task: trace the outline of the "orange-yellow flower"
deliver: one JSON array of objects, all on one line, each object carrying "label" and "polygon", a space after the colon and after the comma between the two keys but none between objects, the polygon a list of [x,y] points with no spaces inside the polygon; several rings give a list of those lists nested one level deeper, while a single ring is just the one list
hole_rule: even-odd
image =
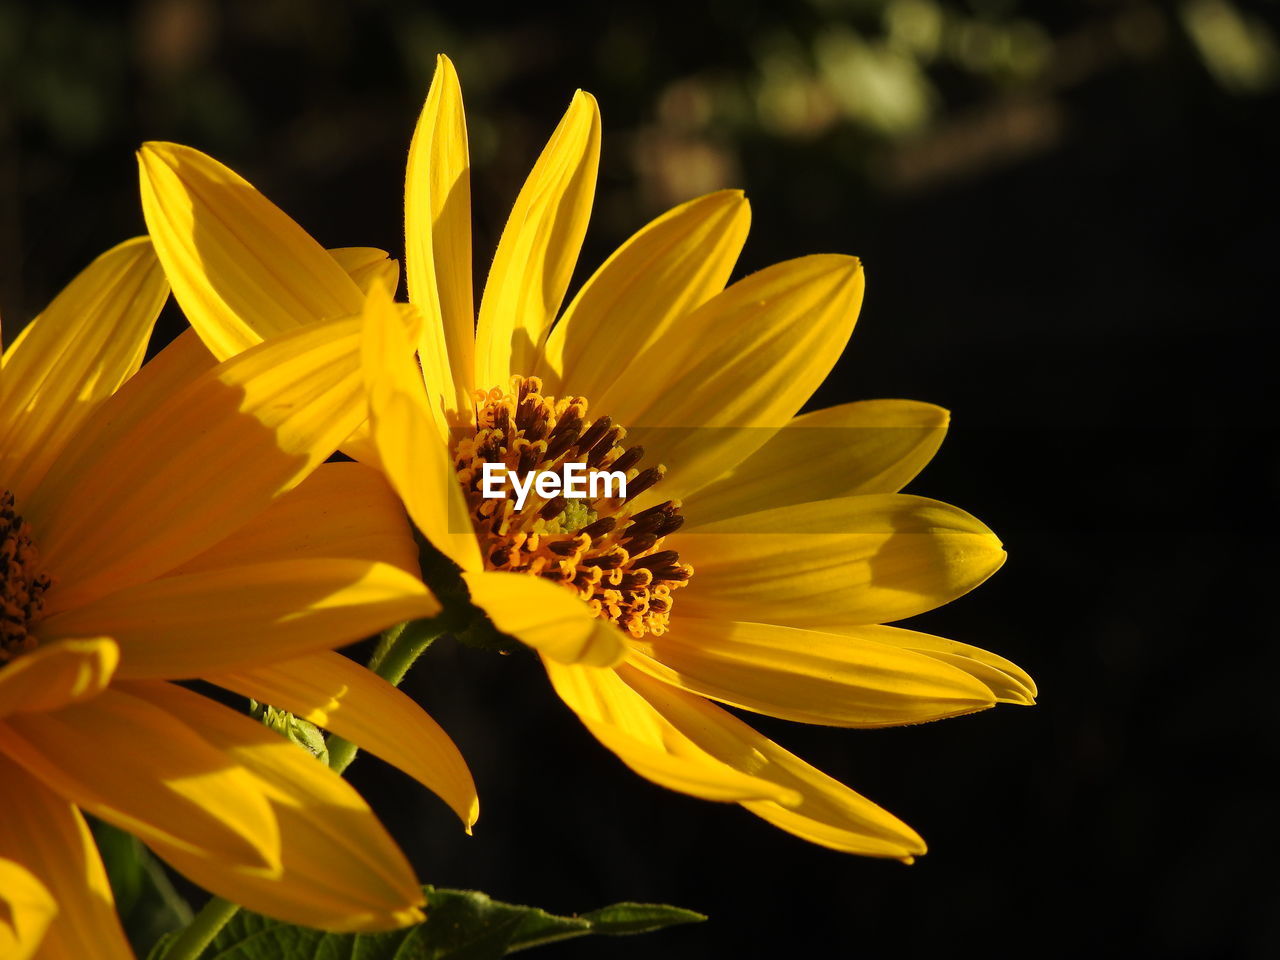
[{"label": "orange-yellow flower", "polygon": [[354,789],[306,752],[250,718],[171,681],[200,678],[268,700],[349,737],[425,782],[471,823],[476,803],[469,773],[448,736],[403,694],[330,649],[410,617],[431,616],[440,605],[414,574],[417,552],[397,499],[377,472],[358,464],[322,463],[366,415],[358,351],[361,317],[300,329],[219,364],[189,331],[139,370],[168,287],[148,239],[139,237],[113,248],[88,267],[4,350],[0,367],[0,955],[129,958],[101,863],[81,810],[133,832],[172,865],[206,889],[282,919],[333,929],[385,929],[414,921],[423,897],[408,863]]},{"label": "orange-yellow flower", "polygon": [[[416,342],[408,340],[386,294],[364,334],[364,367],[370,393],[370,423],[350,449],[382,467],[424,535],[459,566],[472,599],[498,627],[540,653],[556,691],[600,741],[642,776],[697,797],[736,802],[783,829],[837,850],[908,860],[926,848],[912,828],[762,736],[713,701],[782,718],[836,726],[875,727],[947,718],[1004,702],[1031,703],[1035,686],[1015,664],[971,646],[886,625],[947,603],[984,581],[1005,559],[999,540],[975,518],[947,504],[899,493],[937,450],[948,414],[926,403],[870,400],[797,416],[842,352],[861,306],[864,273],[852,256],[810,256],[778,264],[725,287],[746,235],[750,213],[742,194],[728,190],[690,201],[651,222],[619,248],[560,311],[592,207],[601,128],[594,98],[579,91],[520,191],[497,249],[477,315],[472,302],[468,153],[460,90],[451,64],[442,57],[410,150],[406,192],[406,269],[409,297],[426,319]],[[171,144],[150,144],[141,153],[143,206],[157,251],[194,326],[215,352],[228,357],[269,335],[348,311],[358,293],[331,256],[237,175],[201,153]],[[479,495],[482,463],[500,461],[513,470],[561,469],[568,460],[627,470],[628,500],[577,501],[537,496],[522,510]]]}]

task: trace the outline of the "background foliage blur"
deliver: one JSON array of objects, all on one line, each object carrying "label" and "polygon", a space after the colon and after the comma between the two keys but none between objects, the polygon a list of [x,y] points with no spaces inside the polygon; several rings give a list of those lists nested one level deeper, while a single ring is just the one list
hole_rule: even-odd
[{"label": "background foliage blur", "polygon": [[1273,956],[1280,937],[1280,902],[1266,855],[1274,846],[1274,801],[1262,789],[1275,746],[1262,719],[1278,658],[1264,604],[1275,583],[1276,426],[1268,400],[1275,373],[1260,336],[1275,321],[1278,46],[1273,2],[1110,0],[1060,4],[994,0],[808,0],[534,7],[500,19],[490,4],[165,0],[113,5],[0,0],[0,307],[8,337],[96,252],[141,229],[132,152],[143,139],[174,139],[206,149],[244,174],[326,244],[401,248],[403,161],[437,50],[455,58],[468,104],[480,276],[522,178],[576,86],[600,98],[605,134],[600,188],[578,278],[666,206],[722,186],[746,187],[755,217],[741,272],[812,251],[856,252],[868,266],[868,297],[854,342],[815,405],[886,395],[931,400],[952,408],[956,423],[939,459],[911,489],[970,508],[1004,536],[1012,560],[989,585],[917,625],[1008,654],[1041,681],[1043,704],[916,728],[863,733],[760,724],[782,742],[908,819],[933,849],[916,867],[855,860],[804,845],[739,811],[681,798],[639,781],[596,745],[552,695],[533,662],[438,646],[409,685],[457,739],[476,771],[485,811],[471,839],[425,791],[365,759],[352,772],[419,865],[424,880],[569,912],[624,898],[670,901],[712,913],[712,923],[633,942],[564,944],[562,956],[767,956],[805,929],[816,957],[1026,949],[1064,957],[1127,947],[1162,956]]}]

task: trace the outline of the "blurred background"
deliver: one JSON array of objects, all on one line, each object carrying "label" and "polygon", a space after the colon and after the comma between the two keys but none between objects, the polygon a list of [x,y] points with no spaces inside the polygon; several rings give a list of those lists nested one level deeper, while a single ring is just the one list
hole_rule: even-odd
[{"label": "blurred background", "polygon": [[[820,0],[601,5],[501,15],[489,4],[163,0],[121,5],[0,1],[0,307],[9,337],[98,251],[142,230],[132,152],[143,139],[175,139],[207,150],[245,175],[324,243],[402,249],[402,180],[407,144],[439,50],[453,57],[463,81],[471,140],[479,277],[522,179],[577,86],[600,98],[604,125],[603,170],[579,281],[636,228],[670,205],[724,185],[746,188],[755,218],[739,273],[810,252],[857,253],[868,268],[868,296],[851,346],[813,405],[902,396],[949,406],[955,423],[939,458],[910,489],[970,509],[1004,537],[1011,561],[982,589],[914,625],[1006,654],[1039,679],[1042,704],[913,728],[860,732],[761,722],[768,734],[910,821],[932,846],[915,866],[855,859],[806,845],[741,811],[670,794],[630,774],[557,702],[534,661],[437,644],[408,685],[461,744],[479,783],[485,813],[470,839],[427,791],[367,757],[351,771],[427,880],[567,913],[625,899],[672,902],[711,914],[711,922],[632,940],[574,942],[542,949],[548,957],[931,956],[970,952],[1080,956],[1129,950],[1166,957],[1274,956],[1280,948],[1280,898],[1274,878],[1276,733],[1268,711],[1280,659],[1268,603],[1276,582],[1274,359],[1261,334],[1276,322],[1278,47],[1274,2],[1110,0],[1061,4],[998,0]],[[163,337],[182,323],[171,309]]]}]

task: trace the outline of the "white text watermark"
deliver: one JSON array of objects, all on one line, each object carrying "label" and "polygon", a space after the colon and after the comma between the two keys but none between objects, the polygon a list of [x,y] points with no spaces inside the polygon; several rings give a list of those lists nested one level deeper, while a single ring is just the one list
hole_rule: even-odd
[{"label": "white text watermark", "polygon": [[625,498],[627,477],[622,471],[589,470],[585,463],[575,462],[564,463],[561,471],[533,471],[526,473],[522,480],[517,472],[507,469],[504,463],[484,462],[482,470],[481,494],[484,498],[498,499],[507,498],[506,483],[515,494],[514,506],[516,510],[522,509],[530,490],[546,500],[559,496],[572,499]]}]

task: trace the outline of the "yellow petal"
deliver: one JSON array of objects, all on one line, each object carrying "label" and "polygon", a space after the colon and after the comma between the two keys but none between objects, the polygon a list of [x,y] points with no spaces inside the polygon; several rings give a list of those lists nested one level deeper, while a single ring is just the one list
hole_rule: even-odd
[{"label": "yellow petal", "polygon": [[41,637],[84,636],[90,623],[117,641],[121,654],[119,678],[194,678],[208,671],[222,671],[287,659],[318,650],[334,648],[364,638],[398,622],[436,615],[441,607],[417,577],[389,565],[349,559],[310,559],[249,564],[160,579],[131,587],[54,616],[38,624]]},{"label": "yellow petal", "polygon": [[57,471],[56,483],[41,498],[39,511],[27,514],[39,538],[42,558],[57,585],[47,594],[47,610],[59,611],[166,572],[216,543],[301,480],[323,461],[365,416],[365,401],[358,365],[359,320],[314,325],[276,338],[217,366],[122,431],[110,432],[110,441],[78,459],[77,473]]},{"label": "yellow petal", "polygon": [[593,616],[585,603],[565,587],[522,573],[480,571],[463,574],[473,603],[484,610],[497,629],[553,660],[564,663],[606,667],[620,662],[625,654],[623,634],[616,626]]},{"label": "yellow petal", "polygon": [[675,729],[688,736],[696,745],[729,766],[799,795],[801,803],[784,805],[769,800],[743,801],[743,806],[769,822],[808,841],[845,852],[869,856],[898,858],[908,862],[927,848],[918,834],[898,818],[791,754],[732,715],[701,698],[680,691],[625,665],[618,670],[621,678]]},{"label": "yellow petal", "polygon": [[139,369],[156,319],[168,295],[168,284],[146,237],[129,240],[104,253],[74,279],[22,333],[3,355],[3,376],[0,380],[0,474],[20,505],[24,503],[56,457],[90,414]]},{"label": "yellow petal", "polygon": [[419,572],[418,549],[400,500],[381,473],[358,462],[322,463],[310,476],[210,549],[172,571],[173,575],[237,566],[249,559],[256,563],[297,559],[341,558],[386,563],[415,574]]},{"label": "yellow petal", "polygon": [[57,513],[69,490],[92,466],[102,450],[115,446],[139,424],[217,364],[193,330],[187,329],[162,350],[85,420],[75,435],[75,440],[52,465],[39,486],[22,505],[23,513],[39,529],[44,527],[44,518]]},{"label": "yellow petal", "polygon": [[132,693],[175,718],[176,722],[199,729],[204,737],[250,776],[268,801],[280,831],[280,869],[272,871],[227,863],[160,842],[151,844],[156,853],[201,886],[246,907],[288,922],[343,932],[393,929],[421,920],[422,892],[407,861],[354,788],[307,752],[257,722],[171,683],[146,682],[127,684]]},{"label": "yellow petal", "polygon": [[927,464],[943,441],[949,418],[947,411],[934,405],[905,400],[874,400],[846,404],[805,414],[792,420],[760,448],[725,475],[685,498],[684,513],[689,520],[686,529],[736,515],[790,504],[852,495],[898,492]]},{"label": "yellow petal", "polygon": [[857,258],[821,254],[775,265],[737,282],[679,322],[678,331],[635,356],[593,408],[632,428],[627,443],[638,443],[670,469],[661,489],[662,497],[681,497],[732,469],[790,421],[830,371],[849,338],[860,309],[864,277]]},{"label": "yellow petal", "polygon": [[17,658],[0,669],[0,718],[19,712],[39,712],[57,709],[68,704],[80,702],[98,695],[110,682],[119,660],[119,650],[115,641],[105,636],[88,639],[72,639],[40,645],[34,650]]},{"label": "yellow petal", "polygon": [[1005,658],[975,646],[915,631],[890,626],[866,625],[862,626],[833,626],[829,628],[832,632],[859,639],[896,646],[934,658],[968,673],[986,686],[998,702],[1022,705],[1033,705],[1038,692],[1034,679],[1021,668]]},{"label": "yellow petal", "polygon": [[479,806],[474,783],[465,761],[452,740],[413,700],[380,677],[338,653],[324,652],[269,665],[205,677],[212,683],[292,713],[346,739],[404,771],[441,797],[470,829],[478,817]]},{"label": "yellow petal", "polygon": [[371,295],[365,317],[362,356],[364,380],[368,391],[370,429],[382,468],[404,503],[411,518],[427,539],[464,569],[479,569],[482,564],[467,508],[447,450],[441,409],[434,416],[422,387],[412,345],[386,299]]},{"label": "yellow petal", "polygon": [[0,955],[13,960],[29,960],[38,950],[50,924],[58,912],[57,903],[44,885],[19,863],[0,857]]},{"label": "yellow petal", "polygon": [[485,287],[478,320],[476,340],[476,386],[486,389],[507,384],[510,376],[532,370],[542,338],[558,312],[571,277],[588,222],[593,201],[600,150],[600,122],[598,106],[592,95],[578,91],[522,188],[505,227]]},{"label": "yellow petal", "polygon": [[598,740],[638,774],[669,789],[712,801],[775,800],[794,803],[799,801],[798,794],[735,769],[718,760],[670,724],[641,697],[620,680],[615,670],[558,663],[544,656],[543,661],[556,692]]},{"label": "yellow petal", "polygon": [[823,630],[836,625],[880,623],[906,618],[943,605],[973,589],[998,569],[1005,557],[998,538],[974,517],[942,502],[901,494],[882,494],[797,504],[719,521],[677,538],[681,559],[692,564],[696,574],[677,599],[683,611],[696,617],[772,623]]},{"label": "yellow petal", "polygon": [[[17,960],[35,955],[52,958],[108,960],[134,960],[119,922],[107,876],[87,824],[72,802],[55,794],[0,752],[0,809],[5,810],[0,832],[0,941],[0,957]],[[20,873],[3,869],[5,861],[18,865]],[[6,925],[14,942],[6,942]]]},{"label": "yellow petal", "polygon": [[725,190],[690,201],[658,217],[626,241],[585,283],[548,336],[545,350],[532,372],[542,377],[546,394],[602,397],[635,355],[670,336],[682,337],[678,326],[685,316],[723,290],[746,238],[750,221],[750,208],[741,191]]},{"label": "yellow petal", "polygon": [[138,152],[143,211],[149,231],[176,298],[192,325],[217,358],[226,359],[271,336],[320,320],[351,316],[360,313],[362,298],[358,286],[332,256],[291,219],[236,173],[198,150],[172,143],[150,142]]},{"label": "yellow petal", "polygon": [[440,54],[428,96],[413,135],[408,162],[405,194],[406,270],[410,300],[422,307],[429,321],[438,321],[443,335],[439,341],[429,337],[419,347],[426,351],[443,349],[446,355],[443,365],[457,389],[454,409],[470,414],[469,396],[474,376],[475,313],[473,301],[468,140],[460,88],[455,69],[448,58]]},{"label": "yellow petal", "polygon": [[89,701],[47,713],[11,715],[0,723],[0,749],[44,784],[83,809],[147,841],[163,842],[232,864],[271,871],[279,868],[279,834],[275,819],[259,785],[221,749],[161,709],[113,686]]},{"label": "yellow petal", "polygon": [[963,671],[931,657],[868,639],[766,624],[680,618],[666,635],[634,642],[630,663],[648,674],[687,691],[759,713],[800,722],[852,727],[877,727],[917,723],[974,712],[995,705],[985,685]]},{"label": "yellow petal", "polygon": [[[399,314],[410,341],[419,344],[418,364],[423,368],[419,391],[425,389],[440,429],[444,431],[449,412],[449,380],[447,367],[441,367],[443,355],[442,350],[427,350],[422,345],[429,341],[443,343],[438,322],[425,323],[421,310],[413,304],[400,303],[393,306],[394,311]],[[382,469],[376,446],[373,440],[371,424],[367,421],[342,443],[341,452],[357,461],[378,469]],[[365,300],[364,314],[368,314],[371,308],[390,316],[385,305],[391,302],[390,289],[373,283]]]},{"label": "yellow petal", "polygon": [[375,282],[380,283],[385,289],[394,293],[398,286],[400,270],[399,263],[386,252],[376,248],[366,247],[347,247],[345,248],[333,248],[328,251],[362,292],[367,295]]},{"label": "yellow petal", "polygon": [[[394,384],[423,399],[421,409],[428,414],[440,438],[449,438],[451,431],[453,391],[438,318],[432,319],[423,315],[415,305],[395,305],[387,291],[380,289],[372,292],[366,300],[362,315],[367,332],[366,342],[371,335],[375,339],[366,348],[369,355],[365,359],[367,381],[378,363],[382,368],[377,375],[389,377]],[[405,309],[413,310],[419,322],[410,331],[400,318]],[[426,351],[421,345],[428,341],[435,345]]]}]

